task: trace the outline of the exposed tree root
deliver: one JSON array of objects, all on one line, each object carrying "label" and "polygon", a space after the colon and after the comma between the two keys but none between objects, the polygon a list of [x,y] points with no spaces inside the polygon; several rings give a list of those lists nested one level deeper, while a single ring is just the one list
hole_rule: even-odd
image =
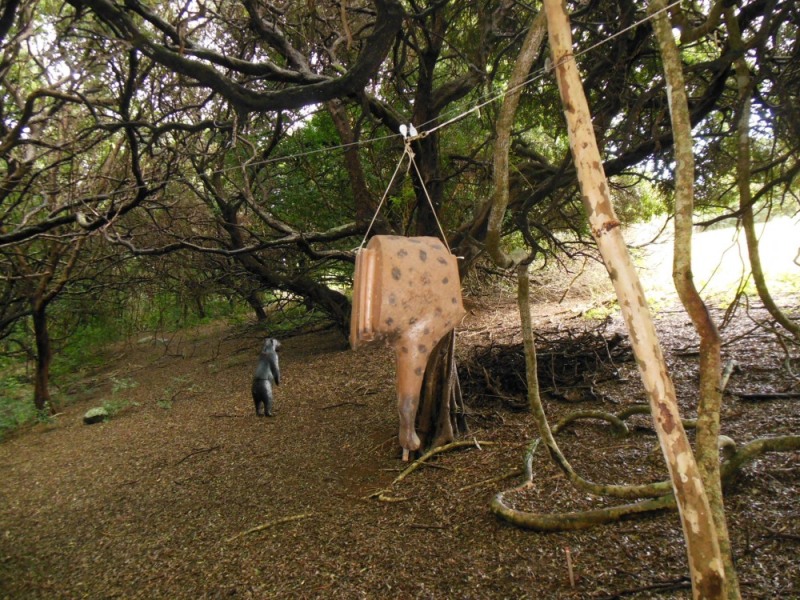
[{"label": "exposed tree root", "polygon": [[[618,521],[638,515],[666,510],[673,510],[676,506],[674,497],[671,493],[634,503],[581,511],[562,513],[537,513],[518,510],[508,506],[505,500],[506,494],[530,488],[534,485],[531,466],[533,453],[540,442],[537,438],[525,459],[526,480],[520,486],[498,493],[490,503],[490,510],[503,520],[521,528],[539,531],[569,531],[589,528],[599,525]],[[756,439],[735,450],[729,459],[722,463],[721,468],[723,486],[729,485],[747,463],[768,452],[783,452],[800,450],[800,436],[782,436],[778,437]]]},{"label": "exposed tree root", "polygon": [[[671,494],[635,503],[591,510],[562,513],[535,513],[517,510],[505,505],[504,498],[505,491],[495,496],[490,505],[492,512],[501,518],[521,528],[539,531],[568,531],[584,529],[611,522],[618,521],[630,516],[675,508],[675,500]],[[528,487],[534,484],[531,482],[522,487]]]},{"label": "exposed tree root", "polygon": [[609,496],[632,499],[637,499],[645,497],[658,498],[671,492],[673,485],[668,481],[639,485],[623,485],[599,484],[586,480],[576,473],[559,448],[546,416],[541,400],[538,387],[537,362],[536,349],[534,345],[530,313],[528,272],[524,264],[518,267],[518,302],[526,364],[526,375],[528,383],[528,397],[531,411],[542,439],[552,459],[575,487],[598,496]]},{"label": "exposed tree root", "polygon": [[721,464],[721,472],[723,484],[727,483],[737,475],[745,464],[768,452],[786,452],[796,450],[800,450],[800,436],[783,436],[760,438],[754,440],[738,448],[731,458]]},{"label": "exposed tree root", "polygon": [[593,410],[575,411],[561,419],[552,429],[553,433],[556,434],[567,425],[579,419],[598,419],[607,421],[612,427],[617,435],[627,435],[629,430],[624,420],[612,414],[605,411]]},{"label": "exposed tree root", "polygon": [[[604,411],[581,411],[567,416],[551,429],[547,420],[538,391],[536,352],[533,341],[528,294],[527,270],[522,266],[518,270],[518,298],[526,360],[526,371],[529,383],[528,398],[541,438],[534,440],[525,456],[524,465],[525,478],[522,484],[510,490],[498,493],[490,503],[490,510],[499,517],[521,528],[543,531],[563,531],[583,529],[647,513],[675,509],[677,505],[668,480],[646,485],[623,486],[594,484],[577,475],[558,447],[553,435],[568,424],[583,418],[601,419],[611,423],[619,433],[629,432],[625,420],[634,414],[650,414],[649,405],[637,405],[626,408],[615,415]],[[539,513],[522,511],[510,507],[505,500],[506,494],[530,488],[534,485],[532,467],[533,456],[542,441],[553,461],[576,488],[598,495],[633,499],[648,498],[637,502],[595,509],[563,513]],[[800,435],[757,439],[739,448],[729,437],[721,436],[727,460],[720,467],[722,484],[731,481],[745,464],[763,453],[771,451],[789,451],[800,449]],[[720,380],[726,382],[733,365],[727,365]],[[695,426],[694,421],[684,420],[684,426]]]}]

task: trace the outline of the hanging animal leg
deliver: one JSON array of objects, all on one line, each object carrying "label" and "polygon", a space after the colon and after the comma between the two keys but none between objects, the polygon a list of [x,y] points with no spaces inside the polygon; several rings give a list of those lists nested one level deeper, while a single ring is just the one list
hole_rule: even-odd
[{"label": "hanging animal leg", "polygon": [[399,432],[399,441],[403,451],[403,460],[408,461],[410,452],[420,448],[420,440],[415,430],[415,423],[424,372],[431,349],[425,344],[417,340],[404,339],[396,346],[396,362],[398,410],[400,423]]}]

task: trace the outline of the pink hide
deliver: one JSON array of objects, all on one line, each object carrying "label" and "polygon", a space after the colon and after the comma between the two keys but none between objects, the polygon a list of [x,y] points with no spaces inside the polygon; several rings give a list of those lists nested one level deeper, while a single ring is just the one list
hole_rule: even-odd
[{"label": "pink hide", "polygon": [[351,345],[354,349],[366,342],[383,341],[395,347],[396,361],[396,383],[400,424],[399,438],[405,460],[409,452],[419,448],[420,442],[415,430],[415,421],[423,377],[430,354],[437,343],[458,324],[465,314],[462,302],[457,260],[438,238],[431,237],[374,236],[366,248],[359,251],[356,257],[350,339]]}]

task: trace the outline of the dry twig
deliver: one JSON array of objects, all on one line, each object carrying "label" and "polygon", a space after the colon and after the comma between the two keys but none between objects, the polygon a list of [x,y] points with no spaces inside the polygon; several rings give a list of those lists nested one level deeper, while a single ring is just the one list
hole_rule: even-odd
[{"label": "dry twig", "polygon": [[235,535],[227,539],[226,542],[229,543],[241,537],[285,523],[300,520],[314,516],[314,513],[305,513],[301,514],[285,517],[265,523]]},{"label": "dry twig", "polygon": [[180,464],[186,460],[191,457],[199,454],[211,452],[222,447],[218,445],[206,448],[202,448],[194,450],[185,456],[175,463],[175,467]]}]

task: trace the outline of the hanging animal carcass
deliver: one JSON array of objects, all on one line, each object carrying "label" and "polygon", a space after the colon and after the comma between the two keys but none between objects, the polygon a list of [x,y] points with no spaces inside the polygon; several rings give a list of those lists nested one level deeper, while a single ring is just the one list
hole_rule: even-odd
[{"label": "hanging animal carcass", "polygon": [[409,452],[419,449],[420,441],[415,430],[415,421],[423,377],[428,360],[435,345],[458,324],[465,314],[462,301],[457,260],[440,240],[434,237],[374,236],[366,247],[359,250],[356,258],[350,340],[353,349],[367,342],[384,341],[394,347],[396,356],[396,382],[399,417],[400,421],[399,438],[404,460],[408,459]]}]

